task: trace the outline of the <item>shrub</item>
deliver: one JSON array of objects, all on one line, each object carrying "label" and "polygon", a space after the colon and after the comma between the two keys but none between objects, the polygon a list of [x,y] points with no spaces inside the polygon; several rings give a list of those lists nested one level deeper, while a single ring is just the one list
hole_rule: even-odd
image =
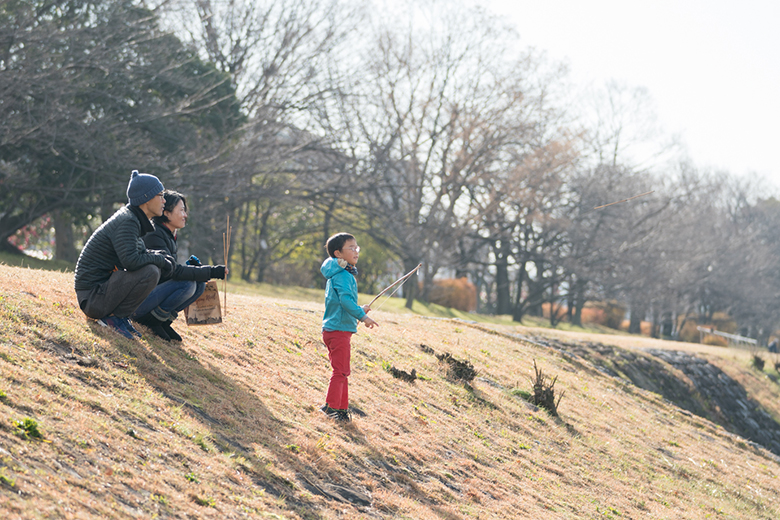
[{"label": "shrub", "polygon": [[752,357],[752,366],[756,369],[760,371],[763,371],[765,365],[765,361],[763,357],[756,353],[754,353]]},{"label": "shrub", "polygon": [[[560,305],[556,307],[556,321],[563,321],[566,316],[567,312],[567,307]],[[548,302],[542,304],[542,313],[543,317],[549,319],[551,312],[551,307],[552,305]]]},{"label": "shrub", "polygon": [[557,408],[565,392],[561,392],[556,402],[555,397],[554,385],[557,380],[557,376],[551,380],[544,374],[542,370],[538,368],[534,359],[535,377],[531,379],[533,387],[533,395],[531,401],[534,405],[545,409],[553,416],[558,416]]},{"label": "shrub", "polygon": [[[614,329],[620,329],[622,323],[626,312],[625,308],[613,300],[614,301],[602,302],[595,302],[590,305],[590,309],[595,309],[589,312],[595,321],[592,322]],[[586,322],[583,315],[583,323]]]},{"label": "shrub", "polygon": [[28,440],[32,438],[42,439],[43,437],[38,428],[38,423],[34,419],[26,418],[21,421],[13,421],[13,424],[16,428],[16,434],[23,438]]},{"label": "shrub", "polygon": [[434,280],[433,286],[430,291],[428,298],[430,302],[446,307],[468,312],[476,310],[476,298],[477,300],[476,287],[465,277],[455,279],[442,279]]},{"label": "shrub", "polygon": [[440,363],[445,363],[447,367],[447,376],[454,380],[460,380],[468,382],[472,381],[476,377],[477,373],[472,364],[468,361],[455,358],[449,353],[440,354],[435,354]]},{"label": "shrub", "polygon": [[709,334],[704,336],[702,343],[708,345],[715,346],[724,347],[728,346],[728,339],[719,336],[709,335]]},{"label": "shrub", "polygon": [[600,324],[604,324],[606,321],[606,315],[605,311],[603,307],[595,306],[590,304],[586,304],[583,308],[581,314],[581,320],[583,324],[591,323]]}]

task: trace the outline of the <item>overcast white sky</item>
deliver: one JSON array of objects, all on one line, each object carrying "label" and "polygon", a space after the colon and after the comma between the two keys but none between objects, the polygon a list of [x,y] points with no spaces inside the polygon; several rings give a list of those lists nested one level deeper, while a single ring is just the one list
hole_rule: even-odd
[{"label": "overcast white sky", "polygon": [[632,87],[646,86],[655,102],[659,121],[668,134],[680,134],[694,164],[703,168],[722,169],[738,175],[763,174],[776,188],[780,188],[780,0],[744,0],[738,1],[698,0],[483,0],[477,2],[495,13],[503,15],[517,27],[523,45],[546,51],[550,59],[568,62],[575,83],[601,85],[613,79]]}]

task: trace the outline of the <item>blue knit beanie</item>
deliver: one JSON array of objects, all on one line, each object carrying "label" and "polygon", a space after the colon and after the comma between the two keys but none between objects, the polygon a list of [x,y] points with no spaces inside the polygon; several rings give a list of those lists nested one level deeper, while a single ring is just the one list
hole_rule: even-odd
[{"label": "blue knit beanie", "polygon": [[147,202],[164,190],[163,184],[156,176],[139,172],[133,169],[127,190],[127,195],[130,205],[139,206]]}]

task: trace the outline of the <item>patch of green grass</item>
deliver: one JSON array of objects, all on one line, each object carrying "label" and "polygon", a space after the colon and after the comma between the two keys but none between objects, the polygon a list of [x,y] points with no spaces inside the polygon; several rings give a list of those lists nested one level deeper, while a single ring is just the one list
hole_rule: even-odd
[{"label": "patch of green grass", "polygon": [[37,439],[44,439],[39,429],[37,421],[30,418],[26,418],[20,421],[12,421],[12,423],[16,429],[15,433],[19,436],[27,440],[34,438]]},{"label": "patch of green grass", "polygon": [[165,495],[152,494],[151,497],[152,500],[164,505],[168,504],[168,499]]},{"label": "patch of green grass", "polygon": [[1,468],[0,469],[0,483],[7,486],[12,488],[15,487],[16,483],[16,479],[10,477],[5,474],[5,467]]},{"label": "patch of green grass", "polygon": [[192,496],[194,502],[201,506],[214,507],[216,506],[216,500],[212,497],[202,497],[195,495]]},{"label": "patch of green grass", "polygon": [[195,483],[199,483],[199,479],[197,477],[194,473],[191,472],[187,474],[186,473],[185,478],[190,482]]},{"label": "patch of green grass", "polygon": [[203,451],[208,452],[213,451],[214,448],[208,437],[208,435],[204,435],[199,433],[193,436],[193,440]]},{"label": "patch of green grass", "polygon": [[522,399],[526,401],[530,401],[531,397],[531,393],[528,391],[516,388],[510,391],[511,395],[522,398]]}]

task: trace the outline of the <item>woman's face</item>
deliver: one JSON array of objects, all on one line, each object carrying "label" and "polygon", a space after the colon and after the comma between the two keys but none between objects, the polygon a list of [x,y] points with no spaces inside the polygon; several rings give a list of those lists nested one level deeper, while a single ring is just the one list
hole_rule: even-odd
[{"label": "woman's face", "polygon": [[177,204],[172,211],[165,211],[164,214],[169,220],[166,224],[171,230],[177,230],[185,227],[188,216],[183,200],[179,200]]}]

